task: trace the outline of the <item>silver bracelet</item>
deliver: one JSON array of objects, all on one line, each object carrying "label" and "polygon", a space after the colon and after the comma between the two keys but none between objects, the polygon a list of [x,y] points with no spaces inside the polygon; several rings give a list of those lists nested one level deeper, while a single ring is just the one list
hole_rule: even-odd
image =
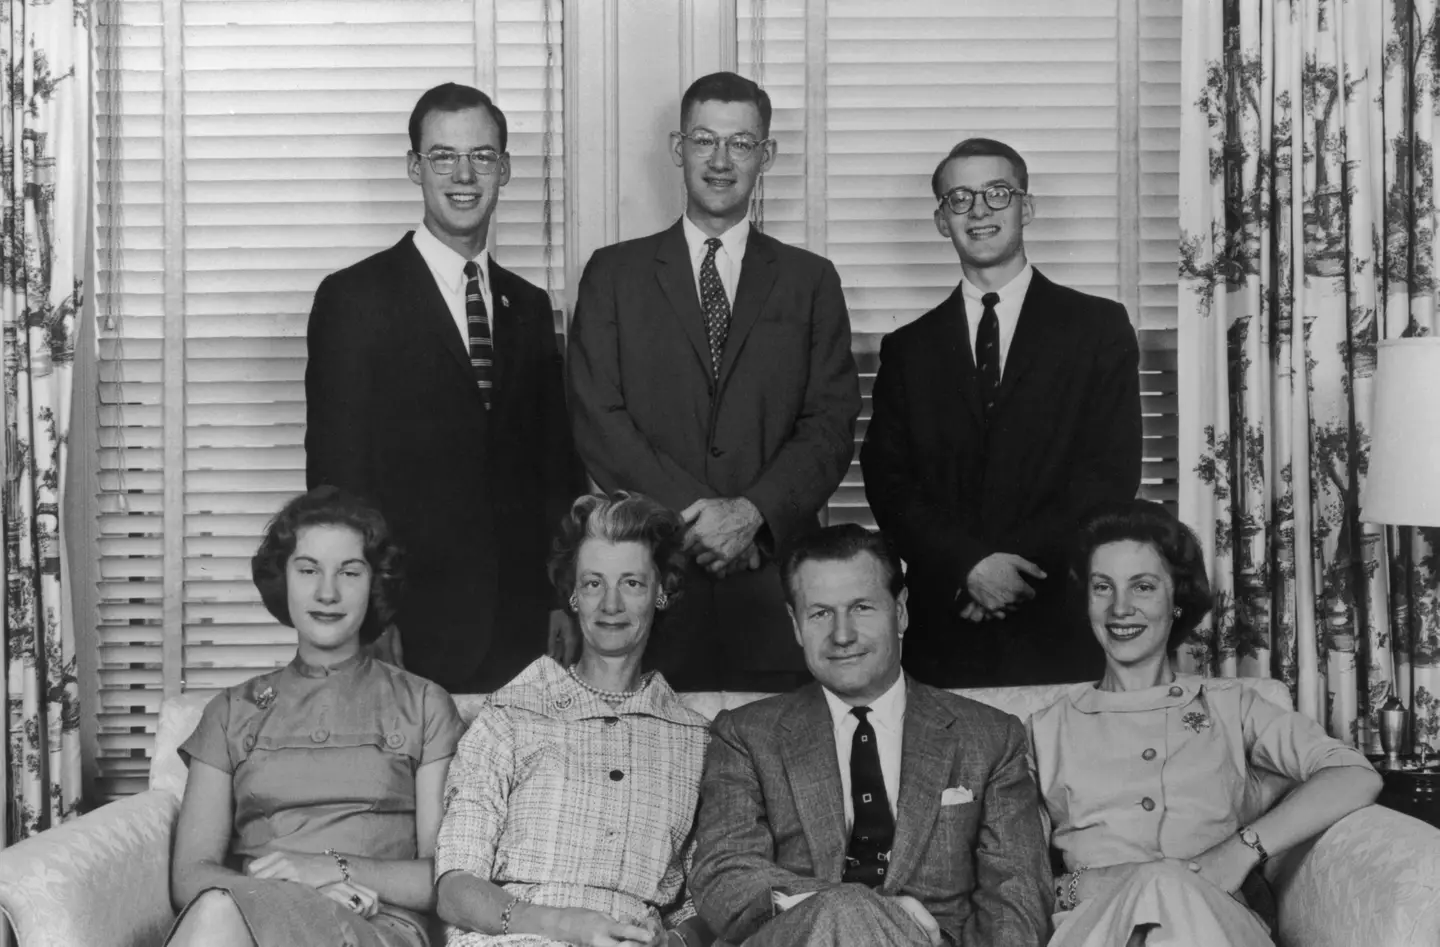
[{"label": "silver bracelet", "polygon": [[502,911],[501,918],[501,926],[500,935],[505,936],[511,933],[510,928],[513,912],[518,904],[521,903],[521,899],[517,897],[513,897]]},{"label": "silver bracelet", "polygon": [[1070,877],[1067,895],[1066,904],[1062,905],[1066,910],[1073,910],[1078,904],[1078,884],[1080,877],[1088,868],[1085,864],[1077,867]]},{"label": "silver bracelet", "polygon": [[339,853],[333,848],[327,848],[324,853],[331,856],[341,871],[343,882],[348,884],[351,880],[350,870],[348,861],[345,856]]}]

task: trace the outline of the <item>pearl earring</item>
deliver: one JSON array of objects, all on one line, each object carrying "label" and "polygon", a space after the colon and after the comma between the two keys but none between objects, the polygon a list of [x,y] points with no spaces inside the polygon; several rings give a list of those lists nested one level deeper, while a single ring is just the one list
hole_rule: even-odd
[{"label": "pearl earring", "polygon": [[1182,613],[1182,609],[1178,607],[1173,609],[1173,617],[1177,618],[1181,617]]}]

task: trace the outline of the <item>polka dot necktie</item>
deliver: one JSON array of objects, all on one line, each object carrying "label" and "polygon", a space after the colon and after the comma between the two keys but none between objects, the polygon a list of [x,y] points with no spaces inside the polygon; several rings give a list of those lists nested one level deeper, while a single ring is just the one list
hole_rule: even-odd
[{"label": "polka dot necktie", "polygon": [[854,707],[851,711],[858,719],[850,757],[851,787],[854,821],[842,879],[846,883],[858,883],[877,888],[882,885],[887,871],[894,834],[894,823],[884,782],[875,731],[868,719],[871,707]]},{"label": "polka dot necktie", "polygon": [[473,374],[486,408],[491,407],[493,383],[493,343],[488,315],[479,283],[479,268],[473,260],[465,263],[464,272],[467,280],[465,301],[468,331],[468,347]]},{"label": "polka dot necktie", "polygon": [[977,334],[975,358],[977,371],[978,392],[983,414],[987,424],[991,419],[1001,378],[1000,341],[998,318],[995,308],[1000,298],[998,294],[991,292],[982,296],[983,311]]},{"label": "polka dot necktie", "polygon": [[704,313],[713,373],[718,376],[731,317],[731,308],[715,262],[716,254],[722,244],[718,238],[708,238],[705,243],[708,249],[701,266],[699,280],[702,309]]}]

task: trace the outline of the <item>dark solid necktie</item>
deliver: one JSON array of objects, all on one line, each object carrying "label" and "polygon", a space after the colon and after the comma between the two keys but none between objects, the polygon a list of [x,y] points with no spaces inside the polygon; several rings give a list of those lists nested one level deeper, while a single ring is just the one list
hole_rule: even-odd
[{"label": "dark solid necktie", "polygon": [[465,302],[468,331],[468,348],[473,374],[486,408],[491,406],[493,387],[493,343],[488,315],[480,287],[478,265],[473,261],[467,261],[464,268],[464,274],[467,278]]},{"label": "dark solid necktie", "polygon": [[854,821],[842,881],[865,884],[875,889],[883,884],[894,836],[894,823],[884,782],[875,731],[868,719],[870,707],[854,707],[851,711],[858,719],[850,757],[851,787]]},{"label": "dark solid necktie", "polygon": [[716,253],[722,245],[718,238],[708,238],[705,243],[708,249],[700,269],[699,281],[702,309],[704,313],[712,363],[712,371],[718,377],[731,317],[731,308],[715,262]]},{"label": "dark solid necktie", "polygon": [[998,318],[995,308],[1000,296],[992,292],[982,295],[983,310],[977,334],[975,357],[977,372],[977,391],[986,422],[990,422],[1001,378],[1000,339]]}]

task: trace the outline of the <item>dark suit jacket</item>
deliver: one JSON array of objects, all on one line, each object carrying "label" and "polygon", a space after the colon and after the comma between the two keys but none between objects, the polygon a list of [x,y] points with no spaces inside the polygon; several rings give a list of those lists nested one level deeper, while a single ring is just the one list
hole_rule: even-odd
[{"label": "dark suit jacket", "polygon": [[[840,482],[851,460],[860,398],[847,314],[837,272],[827,260],[752,230],[747,242],[719,379],[712,376],[703,317],[681,222],[663,232],[596,251],[582,277],[570,335],[568,369],[575,442],[590,474],[602,488],[639,490],[677,511],[705,497],[748,497],[764,515],[761,545],[770,552],[816,525],[818,513]],[[662,657],[658,664],[678,690],[725,686],[727,668],[803,669],[773,568],[716,582],[694,574],[679,608],[652,646]]]},{"label": "dark suit jacket", "polygon": [[[1050,876],[1037,792],[1028,769],[1025,730],[1017,719],[997,709],[908,680],[896,829],[889,869],[880,894],[914,896],[957,944],[1040,947],[1049,935]],[[831,714],[819,684],[716,715],[701,788],[696,851],[690,884],[698,913],[721,940],[738,944],[754,934],[772,915],[771,890],[794,894],[840,885],[848,839]],[[941,806],[944,789],[963,786],[974,796],[970,802]]]},{"label": "dark suit jacket", "polygon": [[491,261],[489,272],[494,303],[495,385],[491,410],[484,409],[464,344],[431,272],[408,233],[397,245],[327,277],[317,291],[308,327],[306,452],[308,485],[337,484],[377,503],[406,553],[407,592],[397,619],[407,668],[457,693],[497,687],[545,649],[547,614],[555,602],[544,573],[549,541],[558,519],[583,484],[570,436],[550,303],[546,293]]},{"label": "dark suit jacket", "polygon": [[[940,306],[885,338],[873,394],[873,413],[861,454],[867,497],[879,526],[894,539],[908,565],[911,626],[905,645],[906,669],[936,686],[998,685],[1091,679],[1098,675],[1100,654],[1065,603],[1068,555],[1078,522],[1100,502],[1134,497],[1139,485],[1142,443],[1136,337],[1122,305],[1057,285],[1035,271],[1008,354],[989,432],[983,422],[962,294],[958,287]],[[1037,585],[1037,598],[1008,619],[975,624],[959,619],[967,574],[981,559],[996,551],[1016,553],[1040,565],[1050,577]]]}]

